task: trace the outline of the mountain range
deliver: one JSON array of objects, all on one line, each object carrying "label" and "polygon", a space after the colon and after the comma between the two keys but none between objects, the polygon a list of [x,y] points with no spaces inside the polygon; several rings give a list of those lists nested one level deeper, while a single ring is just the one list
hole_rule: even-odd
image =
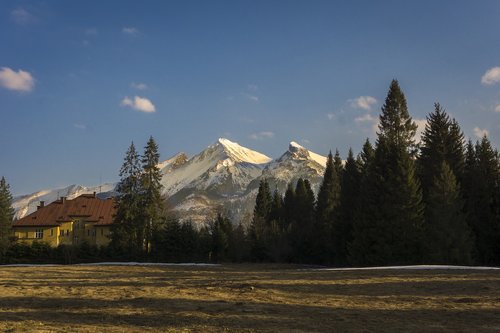
[{"label": "mountain range", "polygon": [[[270,183],[271,189],[277,188],[283,194],[289,182],[295,182],[300,178],[306,178],[310,181],[314,191],[318,191],[325,168],[327,158],[308,150],[295,142],[291,142],[288,148],[280,157],[273,159],[263,154],[244,147],[227,139],[221,138],[201,152],[189,158],[185,153],[179,153],[157,165],[163,174],[162,180],[163,192],[168,198],[169,205],[182,220],[191,220],[197,223],[202,223],[215,215],[217,211],[224,211],[235,223],[240,222],[247,223],[251,218],[260,180],[264,178]],[[96,192],[99,197],[104,198],[116,195],[114,183],[107,183],[90,187],[73,185],[63,188],[39,191],[31,194],[14,197],[13,206],[16,212],[16,218],[20,218],[34,211],[41,201],[49,203],[63,196],[71,199],[85,193]]]}]

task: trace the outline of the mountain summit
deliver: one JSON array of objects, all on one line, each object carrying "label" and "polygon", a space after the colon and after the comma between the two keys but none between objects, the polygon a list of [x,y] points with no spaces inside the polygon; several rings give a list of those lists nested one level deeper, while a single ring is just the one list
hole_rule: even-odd
[{"label": "mountain summit", "polygon": [[[222,208],[233,214],[233,221],[237,222],[251,215],[259,182],[262,178],[266,178],[273,185],[283,192],[289,182],[294,182],[300,177],[309,179],[314,189],[318,190],[326,164],[326,158],[303,147],[294,141],[290,142],[288,149],[276,160],[224,138],[219,138],[216,142],[210,145],[202,151],[190,158],[184,153],[179,153],[158,164],[162,174],[163,193],[168,196],[170,204],[182,219],[190,219],[196,222],[202,222],[213,215],[215,211]],[[82,193],[103,192],[97,195],[104,196],[116,195],[114,189],[116,184],[106,184],[102,186],[90,188],[74,185],[61,189],[42,191],[28,195],[15,198],[13,203],[18,218],[25,216],[35,210],[40,200],[44,200],[47,204],[61,196],[74,197]]]}]

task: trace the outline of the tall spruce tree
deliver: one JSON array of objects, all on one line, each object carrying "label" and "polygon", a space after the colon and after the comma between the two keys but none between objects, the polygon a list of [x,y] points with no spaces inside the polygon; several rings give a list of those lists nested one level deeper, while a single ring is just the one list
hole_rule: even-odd
[{"label": "tall spruce tree", "polygon": [[500,203],[498,199],[500,188],[500,169],[498,152],[494,150],[488,138],[485,135],[482,140],[477,142],[475,146],[469,141],[466,157],[465,179],[464,180],[467,220],[474,234],[476,251],[476,259],[479,264],[498,264],[500,261]]},{"label": "tall spruce tree", "polygon": [[367,172],[367,179],[363,193],[360,219],[354,224],[354,238],[351,248],[351,259],[355,264],[366,265],[376,265],[416,263],[421,261],[420,234],[424,218],[424,209],[420,187],[415,170],[415,163],[413,157],[416,151],[414,138],[417,126],[408,113],[405,96],[401,90],[397,81],[393,80],[381,112],[377,143],[374,159]]},{"label": "tall spruce tree", "polygon": [[472,242],[470,229],[466,222],[463,210],[463,202],[460,191],[460,187],[451,169],[445,161],[442,161],[440,169],[436,175],[428,193],[427,207],[425,228],[424,259],[426,262],[436,264],[460,264],[464,265],[471,264],[472,260]]},{"label": "tall spruce tree", "polygon": [[314,230],[316,241],[314,244],[314,255],[319,263],[326,263],[331,261],[332,251],[332,241],[331,237],[333,230],[333,221],[335,217],[335,211],[340,201],[340,178],[338,173],[338,169],[334,163],[334,159],[331,151],[328,156],[322,183],[321,183],[316,204],[316,214]]},{"label": "tall spruce tree", "polygon": [[140,226],[144,220],[141,195],[142,191],[141,173],[142,173],[139,156],[136,150],[133,141],[127,151],[119,174],[120,180],[117,186],[118,195],[116,199],[116,213],[112,227],[112,232],[111,247],[118,251],[125,251],[125,255],[134,256],[140,254],[143,244],[143,234],[138,226]]},{"label": "tall spruce tree", "polygon": [[4,256],[10,244],[10,239],[14,214],[14,210],[12,207],[12,196],[10,192],[10,186],[3,176],[0,180],[0,263],[5,260]]},{"label": "tall spruce tree", "polygon": [[260,261],[268,259],[268,230],[269,232],[268,224],[272,203],[272,196],[270,191],[269,184],[266,179],[260,181],[258,192],[254,209],[254,213],[250,228],[251,253],[254,260]]},{"label": "tall spruce tree", "polygon": [[361,179],[361,174],[358,163],[354,158],[352,150],[350,148],[341,180],[341,186],[340,201],[338,219],[334,226],[333,238],[334,256],[334,264],[338,266],[346,266],[349,262],[349,254],[348,249],[349,245],[352,241],[352,230],[357,214],[359,206],[359,202]]},{"label": "tall spruce tree", "polygon": [[424,132],[423,131],[420,153],[418,161],[418,169],[425,202],[426,200],[428,191],[432,185],[436,176],[441,172],[442,163],[445,161],[459,182],[462,178],[464,169],[465,157],[464,136],[458,124],[454,119],[452,120],[442,108],[439,103],[435,103],[435,108],[433,112],[429,114]]},{"label": "tall spruce tree", "polygon": [[295,190],[295,218],[291,227],[291,243],[294,261],[304,263],[310,263],[318,260],[314,258],[313,245],[315,241],[314,236],[314,227],[313,223],[314,219],[314,208],[315,198],[314,193],[311,188],[310,182],[299,177]]},{"label": "tall spruce tree", "polygon": [[150,252],[151,241],[153,232],[157,232],[161,227],[164,221],[165,208],[164,199],[161,194],[162,184],[161,185],[162,174],[159,168],[158,169],[159,158],[158,146],[151,135],[144,149],[144,152],[142,158],[142,173],[141,177],[142,189],[142,208],[144,211],[144,219],[141,224],[142,233],[144,238],[143,243],[144,249],[146,252]]}]

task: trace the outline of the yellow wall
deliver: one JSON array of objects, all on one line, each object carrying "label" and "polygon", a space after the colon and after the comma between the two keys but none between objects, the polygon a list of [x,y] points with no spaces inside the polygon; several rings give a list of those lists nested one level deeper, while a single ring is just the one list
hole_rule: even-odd
[{"label": "yellow wall", "polygon": [[[16,227],[14,230],[14,234],[17,238],[19,242],[24,242],[30,244],[34,241],[45,242],[54,247],[62,244],[67,245],[79,245],[85,240],[91,245],[104,246],[109,244],[110,240],[110,226],[94,226],[95,223],[78,220],[61,223],[59,227]],[[43,238],[36,238],[36,230],[43,230]]]},{"label": "yellow wall", "polygon": [[95,244],[98,246],[104,246],[109,244],[110,240],[110,227],[108,226],[97,226],[95,227],[96,233]]},{"label": "yellow wall", "polygon": [[[14,232],[15,236],[17,237],[19,241],[24,242],[30,244],[34,241],[45,242],[49,244],[54,247],[59,245],[58,241],[58,237],[59,227],[17,227]],[[43,237],[41,238],[37,237],[37,230],[43,230]]]}]

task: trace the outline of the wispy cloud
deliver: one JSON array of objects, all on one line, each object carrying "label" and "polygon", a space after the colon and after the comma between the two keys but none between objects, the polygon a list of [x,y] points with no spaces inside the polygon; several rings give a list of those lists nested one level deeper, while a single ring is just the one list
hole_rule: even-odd
[{"label": "wispy cloud", "polygon": [[21,70],[15,71],[10,68],[6,67],[2,67],[0,70],[0,86],[10,90],[28,92],[32,91],[35,85],[35,81],[33,77],[29,72]]},{"label": "wispy cloud", "polygon": [[360,96],[358,97],[353,99],[349,99],[348,102],[352,108],[362,109],[367,111],[371,110],[372,105],[376,104],[378,102],[377,101],[374,97],[370,96]]},{"label": "wispy cloud", "polygon": [[258,85],[254,84],[248,84],[247,86],[247,90],[250,91],[257,91],[258,89]]},{"label": "wispy cloud", "polygon": [[329,113],[326,115],[329,120],[332,120],[337,116],[333,113]]},{"label": "wispy cloud", "polygon": [[86,29],[85,29],[84,33],[86,34],[84,35],[90,36],[94,36],[98,35],[98,31],[97,28],[88,28]]},{"label": "wispy cloud", "polygon": [[11,11],[10,14],[11,19],[16,23],[20,25],[24,25],[36,22],[36,17],[32,14],[23,8],[18,8],[16,9]]},{"label": "wispy cloud", "polygon": [[75,122],[74,127],[81,130],[86,130],[87,128],[88,127],[84,124],[80,123],[76,123]]},{"label": "wispy cloud", "polygon": [[132,82],[130,86],[135,89],[140,90],[144,90],[148,89],[148,86],[144,83],[138,83]]},{"label": "wispy cloud", "polygon": [[355,118],[354,121],[357,123],[376,122],[378,119],[378,117],[375,117],[370,114],[371,113],[366,113],[368,114],[365,114]]},{"label": "wispy cloud", "polygon": [[483,75],[481,79],[481,83],[484,85],[491,85],[500,82],[500,67],[493,67],[486,71],[484,75]]},{"label": "wispy cloud", "polygon": [[252,133],[249,137],[254,140],[260,140],[273,138],[275,136],[274,132],[268,131],[261,131],[263,132]]},{"label": "wispy cloud", "polygon": [[243,96],[248,99],[254,102],[259,102],[259,97],[251,94],[246,93],[242,93],[242,97]]},{"label": "wispy cloud", "polygon": [[137,96],[135,96],[133,100],[127,96],[120,102],[122,106],[130,107],[136,110],[147,113],[152,113],[156,111],[156,109],[154,105],[149,99]]},{"label": "wispy cloud", "polygon": [[495,112],[499,112],[500,114],[500,104],[499,104],[497,105],[496,105],[495,109],[494,107]]},{"label": "wispy cloud", "polygon": [[127,34],[125,35],[135,36],[139,34],[139,30],[137,28],[133,27],[123,27],[122,29],[122,33]]},{"label": "wispy cloud", "polygon": [[476,137],[481,139],[482,138],[489,135],[489,131],[485,129],[482,129],[476,126],[473,130],[474,134]]}]

